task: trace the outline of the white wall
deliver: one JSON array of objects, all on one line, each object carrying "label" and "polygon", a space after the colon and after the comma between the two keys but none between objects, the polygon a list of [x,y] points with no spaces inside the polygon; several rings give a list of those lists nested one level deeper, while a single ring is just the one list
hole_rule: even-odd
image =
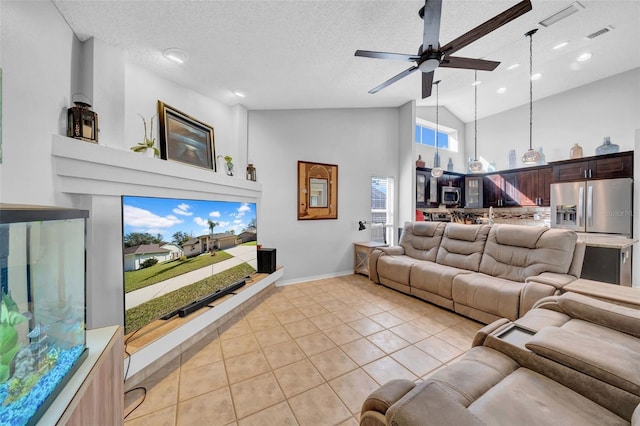
[{"label": "white wall", "polygon": [[[602,143],[604,136],[610,136],[613,143],[620,145],[621,151],[634,150],[634,130],[640,127],[640,67],[636,69],[533,102],[533,148],[542,147],[547,162],[568,159],[570,148],[576,143],[582,145],[585,157],[595,155],[595,149]],[[516,150],[519,168],[521,164],[520,159],[529,146],[529,106],[528,104],[482,119],[478,121],[478,155],[490,161],[495,161],[498,170],[508,169],[508,152],[511,148]],[[467,152],[473,152],[473,121],[466,124],[466,140]],[[536,84],[544,84],[541,79]]]},{"label": "white wall", "polygon": [[[146,118],[148,126],[151,117],[155,115],[153,132],[159,145],[157,107],[157,101],[159,100],[213,127],[216,155],[230,155],[234,160],[234,168],[239,175],[243,177],[246,164],[246,109],[242,106],[230,107],[210,98],[171,82],[145,69],[129,63],[125,63],[125,115],[124,119],[125,139],[119,146],[111,146],[115,148],[128,149],[144,139],[144,130],[142,121],[138,114],[142,115]],[[221,160],[217,165],[222,165]]]},{"label": "white wall", "polygon": [[[249,153],[257,169],[258,181],[264,185],[258,220],[258,243],[266,247],[277,249],[277,264],[285,266],[284,282],[293,282],[312,277],[329,276],[353,271],[353,242],[370,240],[370,229],[358,231],[358,221],[370,219],[370,176],[397,176],[399,128],[399,110],[394,108],[376,109],[249,111]],[[297,220],[297,164],[299,160],[338,165],[338,220]]]},{"label": "white wall", "polygon": [[0,201],[7,203],[18,203],[48,205],[69,205],[70,201],[65,197],[55,196],[50,153],[52,133],[66,134],[67,109],[70,105],[73,49],[78,47],[78,41],[51,2],[2,1],[2,5],[1,28],[3,79],[3,160],[0,166]]},{"label": "white wall", "polygon": [[[473,127],[471,127],[471,150],[466,150],[466,128],[465,123],[447,109],[446,107],[440,106],[438,116],[438,124],[458,130],[458,152],[439,149],[439,153],[441,162],[441,167],[446,170],[449,158],[451,158],[454,165],[453,171],[462,173],[466,172],[468,157],[473,155]],[[428,146],[415,144],[415,159],[417,160],[419,154],[426,163],[426,167],[433,168],[433,162],[436,149]],[[416,107],[416,118],[420,118],[428,121],[434,123],[436,122],[436,111],[435,107]]]}]

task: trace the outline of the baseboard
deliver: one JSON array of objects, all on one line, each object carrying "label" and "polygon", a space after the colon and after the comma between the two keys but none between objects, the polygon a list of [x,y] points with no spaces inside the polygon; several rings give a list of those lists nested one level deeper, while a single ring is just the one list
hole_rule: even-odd
[{"label": "baseboard", "polygon": [[297,278],[289,280],[283,280],[285,281],[278,280],[275,285],[278,287],[302,283],[318,280],[354,274],[354,270],[350,270],[346,271],[343,271],[327,274]]}]

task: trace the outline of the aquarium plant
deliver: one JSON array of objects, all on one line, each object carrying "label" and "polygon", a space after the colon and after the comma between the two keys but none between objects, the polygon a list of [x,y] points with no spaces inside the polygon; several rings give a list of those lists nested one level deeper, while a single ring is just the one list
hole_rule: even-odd
[{"label": "aquarium plant", "polygon": [[16,325],[26,321],[26,317],[18,312],[17,306],[8,294],[3,294],[0,303],[0,383],[4,383],[10,377],[10,367],[13,359],[18,351],[20,346],[18,333],[15,327]]}]

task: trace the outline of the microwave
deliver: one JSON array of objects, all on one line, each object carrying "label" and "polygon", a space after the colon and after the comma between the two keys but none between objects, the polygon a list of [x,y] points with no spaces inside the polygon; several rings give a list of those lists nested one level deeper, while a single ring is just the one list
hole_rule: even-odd
[{"label": "microwave", "polygon": [[457,205],[461,204],[461,188],[457,187],[448,186],[442,187],[441,194],[441,204],[448,205]]}]

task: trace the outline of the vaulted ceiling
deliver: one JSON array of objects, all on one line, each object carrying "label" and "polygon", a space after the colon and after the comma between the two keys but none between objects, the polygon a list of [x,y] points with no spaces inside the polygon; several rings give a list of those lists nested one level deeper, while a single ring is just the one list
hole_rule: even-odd
[{"label": "vaulted ceiling", "polygon": [[[173,1],[52,0],[80,40],[96,37],[123,50],[128,61],[151,70],[168,79],[229,105],[241,103],[250,109],[344,108],[355,107],[396,107],[416,98],[418,105],[435,105],[435,96],[421,101],[419,72],[371,96],[367,91],[408,67],[407,63],[355,57],[355,49],[416,53],[421,43],[423,24],[417,12],[425,3],[419,0],[335,0]],[[534,99],[539,99],[635,68],[640,67],[640,0],[580,0],[578,12],[548,27],[540,26],[539,22],[575,2],[550,0],[532,0],[533,10],[457,52],[457,56],[488,59],[503,62],[494,72],[479,71],[478,116],[483,117],[527,103],[529,95],[529,41],[523,34],[534,28],[540,29],[533,39],[533,67],[543,78],[534,82]],[[515,4],[519,0],[443,0],[440,39],[443,45]],[[439,68],[434,78],[441,80],[440,103],[464,121],[473,121],[473,71]],[[181,66],[163,58],[162,51],[173,46],[188,51],[188,61]],[[575,58],[587,51],[593,54],[590,60],[580,63]],[[584,37],[605,28],[610,30],[592,40]],[[246,89],[246,98],[239,98],[231,92],[235,89]],[[554,51],[553,46],[563,41],[570,43]],[[513,70],[506,69],[515,62],[521,65]],[[496,93],[499,87],[506,88],[505,94]]]}]

